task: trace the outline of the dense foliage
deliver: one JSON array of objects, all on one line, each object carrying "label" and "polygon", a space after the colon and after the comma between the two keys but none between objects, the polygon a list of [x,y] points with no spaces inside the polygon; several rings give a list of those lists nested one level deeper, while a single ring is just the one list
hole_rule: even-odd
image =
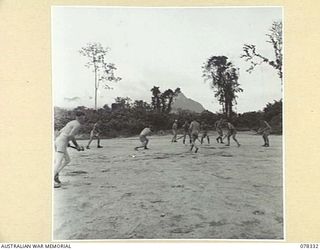
[{"label": "dense foliage", "polygon": [[[147,126],[152,125],[157,133],[166,133],[170,131],[174,120],[177,119],[180,129],[186,119],[189,121],[196,119],[200,122],[205,124],[212,130],[214,130],[214,123],[224,115],[213,113],[207,110],[200,113],[196,113],[184,110],[180,110],[176,113],[160,112],[154,109],[152,105],[141,100],[132,101],[130,98],[117,97],[111,109],[108,105],[96,110],[80,106],[72,110],[68,110],[55,107],[54,112],[54,126],[55,130],[61,129],[66,123],[74,118],[74,112],[80,110],[86,114],[86,120],[80,132],[83,137],[87,138],[93,125],[99,119],[101,122],[100,128],[102,132],[102,137],[107,138],[122,136],[138,135],[142,129]],[[282,100],[272,103],[268,103],[262,111],[248,112],[241,114],[237,114],[233,113],[232,122],[239,130],[257,130],[259,126],[259,120],[264,119],[268,121],[272,127],[275,134],[282,134]]]}]

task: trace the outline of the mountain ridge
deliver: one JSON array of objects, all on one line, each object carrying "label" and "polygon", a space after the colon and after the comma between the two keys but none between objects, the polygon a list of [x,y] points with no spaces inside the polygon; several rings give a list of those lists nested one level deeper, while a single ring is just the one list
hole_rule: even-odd
[{"label": "mountain ridge", "polygon": [[172,106],[172,111],[170,112],[176,113],[180,110],[187,110],[193,112],[200,113],[204,111],[206,109],[198,102],[193,100],[193,99],[186,97],[181,91],[174,99]]}]

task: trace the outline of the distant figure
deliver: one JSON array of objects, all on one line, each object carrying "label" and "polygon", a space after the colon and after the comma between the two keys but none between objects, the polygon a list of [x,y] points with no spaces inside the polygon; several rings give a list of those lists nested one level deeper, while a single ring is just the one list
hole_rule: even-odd
[{"label": "distant figure", "polygon": [[134,149],[137,150],[140,148],[148,149],[147,145],[148,145],[149,140],[148,140],[147,136],[152,134],[152,130],[153,130],[152,126],[150,126],[145,128],[141,131],[141,132],[139,136],[139,138],[142,144],[142,146],[135,147]]},{"label": "distant figure", "polygon": [[70,140],[71,141],[72,141],[75,147],[76,147],[80,152],[81,148],[77,143],[75,137],[75,136],[78,132],[80,128],[82,123],[84,122],[85,114],[82,112],[78,111],[77,113],[76,111],[76,119],[69,122],[57,133],[57,136],[55,140],[55,147],[54,170],[54,188],[58,188],[61,187],[61,182],[59,179],[59,174],[62,169],[68,164],[71,162],[67,149]]},{"label": "distant figure", "polygon": [[197,153],[199,148],[197,147],[196,143],[195,143],[198,138],[198,137],[200,130],[200,126],[199,122],[198,122],[195,120],[193,120],[190,125],[189,128],[190,133],[192,138],[192,142],[190,150],[191,152],[194,146],[195,148],[195,153]]},{"label": "distant figure", "polygon": [[175,120],[172,126],[172,130],[173,136],[171,142],[177,142],[177,135],[178,129],[177,131],[178,127],[178,123],[177,122],[179,121]]},{"label": "distant figure", "polygon": [[202,132],[201,143],[202,145],[203,143],[203,139],[206,138],[207,138],[208,144],[210,144],[210,139],[208,135],[208,132],[209,128],[207,124],[205,123],[203,123],[201,127]]},{"label": "distant figure", "polygon": [[92,129],[90,133],[90,138],[87,146],[85,147],[88,149],[90,149],[90,145],[94,138],[97,138],[97,148],[102,148],[102,146],[100,144],[100,134],[101,132],[99,127],[100,123],[99,121],[94,124]]},{"label": "distant figure", "polygon": [[232,135],[233,140],[236,142],[238,147],[240,146],[240,145],[236,138],[235,139],[237,132],[234,126],[234,125],[229,122],[227,122],[227,130],[228,128],[227,134],[227,138],[228,142],[226,146],[230,146],[230,138]]},{"label": "distant figure", "polygon": [[220,120],[216,121],[215,126],[216,130],[218,134],[218,138],[217,136],[216,140],[218,143],[223,143],[223,129],[222,131],[223,125],[223,119],[221,118]]},{"label": "distant figure", "polygon": [[264,145],[261,146],[268,147],[270,146],[269,142],[269,138],[268,137],[270,134],[272,129],[270,125],[264,120],[261,120],[260,122],[260,126],[261,126],[259,130],[258,131],[259,134],[263,134],[262,135],[264,141]]}]

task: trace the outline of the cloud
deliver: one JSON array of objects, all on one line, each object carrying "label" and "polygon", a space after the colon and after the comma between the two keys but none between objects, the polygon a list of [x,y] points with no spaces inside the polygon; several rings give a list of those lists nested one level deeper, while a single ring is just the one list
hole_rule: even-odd
[{"label": "cloud", "polygon": [[70,97],[72,98],[65,97],[64,100],[68,102],[74,102],[79,101],[82,99],[79,97]]}]

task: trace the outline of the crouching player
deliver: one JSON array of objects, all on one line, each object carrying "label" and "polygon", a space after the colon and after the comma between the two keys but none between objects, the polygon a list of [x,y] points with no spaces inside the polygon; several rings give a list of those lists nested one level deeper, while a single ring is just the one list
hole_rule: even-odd
[{"label": "crouching player", "polygon": [[54,171],[54,187],[57,188],[61,187],[61,182],[59,179],[59,174],[64,167],[69,164],[71,160],[70,159],[67,149],[70,140],[80,152],[81,148],[77,143],[75,137],[76,134],[78,133],[82,123],[84,122],[85,114],[82,112],[76,112],[76,119],[69,122],[59,131],[57,136],[55,140],[55,148]]},{"label": "crouching player", "polygon": [[148,149],[147,145],[148,145],[149,140],[148,140],[147,136],[152,134],[152,130],[153,130],[152,126],[150,126],[145,128],[141,131],[141,132],[139,136],[139,138],[142,144],[142,146],[135,147],[134,149],[137,150],[140,148]]}]

